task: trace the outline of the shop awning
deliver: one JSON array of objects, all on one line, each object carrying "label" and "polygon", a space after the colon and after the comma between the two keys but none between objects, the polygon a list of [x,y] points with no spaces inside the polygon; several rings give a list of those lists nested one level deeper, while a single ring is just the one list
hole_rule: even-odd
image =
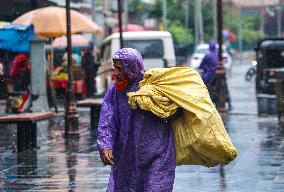
[{"label": "shop awning", "polygon": [[29,52],[30,50],[30,43],[29,41],[35,37],[34,29],[32,25],[25,26],[21,25],[8,25],[1,29],[0,30],[0,49],[13,52],[22,52],[20,53]]}]

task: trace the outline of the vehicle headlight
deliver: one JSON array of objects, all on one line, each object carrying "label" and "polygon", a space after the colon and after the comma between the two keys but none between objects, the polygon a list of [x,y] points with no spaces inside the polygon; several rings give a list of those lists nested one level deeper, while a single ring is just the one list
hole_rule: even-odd
[{"label": "vehicle headlight", "polygon": [[257,61],[256,60],[252,60],[251,63],[253,65],[257,65]]}]

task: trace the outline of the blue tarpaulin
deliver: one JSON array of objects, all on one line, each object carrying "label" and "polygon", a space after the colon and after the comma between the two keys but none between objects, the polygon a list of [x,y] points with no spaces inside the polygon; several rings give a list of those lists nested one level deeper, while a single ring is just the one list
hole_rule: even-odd
[{"label": "blue tarpaulin", "polygon": [[30,43],[29,41],[35,37],[34,28],[32,25],[25,26],[23,25],[8,25],[1,29],[0,30],[0,49],[7,51],[16,52],[26,53],[30,51]]}]

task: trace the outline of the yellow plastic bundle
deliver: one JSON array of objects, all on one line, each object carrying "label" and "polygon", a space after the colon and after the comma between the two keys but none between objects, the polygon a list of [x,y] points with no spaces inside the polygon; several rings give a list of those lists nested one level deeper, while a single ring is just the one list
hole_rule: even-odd
[{"label": "yellow plastic bundle", "polygon": [[202,165],[208,167],[214,166],[218,164],[227,164],[236,158],[237,152],[225,128],[222,120],[214,105],[211,100],[207,89],[198,73],[193,69],[185,67],[179,67],[175,68],[155,68],[150,70],[145,73],[144,78],[139,84],[140,88],[137,92],[132,92],[128,93],[128,101],[132,108],[139,108],[150,111],[159,117],[166,118],[174,114],[179,107],[183,108],[183,114],[173,121],[173,125],[176,149],[176,159],[177,165]]},{"label": "yellow plastic bundle", "polygon": [[59,74],[52,76],[52,80],[68,80],[68,74],[66,73],[59,73]]}]

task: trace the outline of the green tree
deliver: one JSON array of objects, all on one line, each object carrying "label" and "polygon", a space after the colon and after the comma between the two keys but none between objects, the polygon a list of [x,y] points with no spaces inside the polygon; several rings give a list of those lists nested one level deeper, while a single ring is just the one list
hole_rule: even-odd
[{"label": "green tree", "polygon": [[190,29],[188,34],[186,34],[186,30],[185,30],[184,26],[179,23],[171,23],[168,29],[169,32],[172,33],[173,38],[174,42],[179,43],[184,43],[191,44],[193,42],[194,38],[192,34],[192,32]]},{"label": "green tree", "polygon": [[[192,44],[194,41],[194,1],[187,0],[189,3],[189,22],[188,24],[189,28],[188,33],[186,36],[185,21],[185,10],[183,5],[186,0],[167,0],[167,12],[168,28],[167,30],[171,32],[176,43],[188,43]],[[243,39],[245,43],[252,43],[256,41],[256,39],[260,37],[260,33],[258,32],[259,24],[259,19],[257,16],[253,17],[240,17],[237,7],[232,4],[224,3],[223,6],[223,28],[228,28],[237,35],[241,18],[242,20],[242,31]],[[143,18],[148,17],[154,18],[157,20],[162,20],[162,0],[156,0],[156,3],[152,6],[143,3],[139,0],[129,0],[129,10],[134,11],[137,15],[138,18]],[[213,37],[213,7],[212,0],[202,0],[203,25],[204,27],[204,38],[206,42]],[[137,22],[143,23],[142,19]]]},{"label": "green tree", "polygon": [[225,4],[224,7],[223,13],[224,17],[224,28],[228,28],[229,29],[236,34],[238,34],[238,31],[241,26],[241,31],[243,39],[244,46],[247,47],[252,47],[252,46],[261,36],[261,35],[258,29],[260,24],[260,18],[257,16],[252,16],[248,17],[244,16],[240,16],[238,8],[229,4]]}]

